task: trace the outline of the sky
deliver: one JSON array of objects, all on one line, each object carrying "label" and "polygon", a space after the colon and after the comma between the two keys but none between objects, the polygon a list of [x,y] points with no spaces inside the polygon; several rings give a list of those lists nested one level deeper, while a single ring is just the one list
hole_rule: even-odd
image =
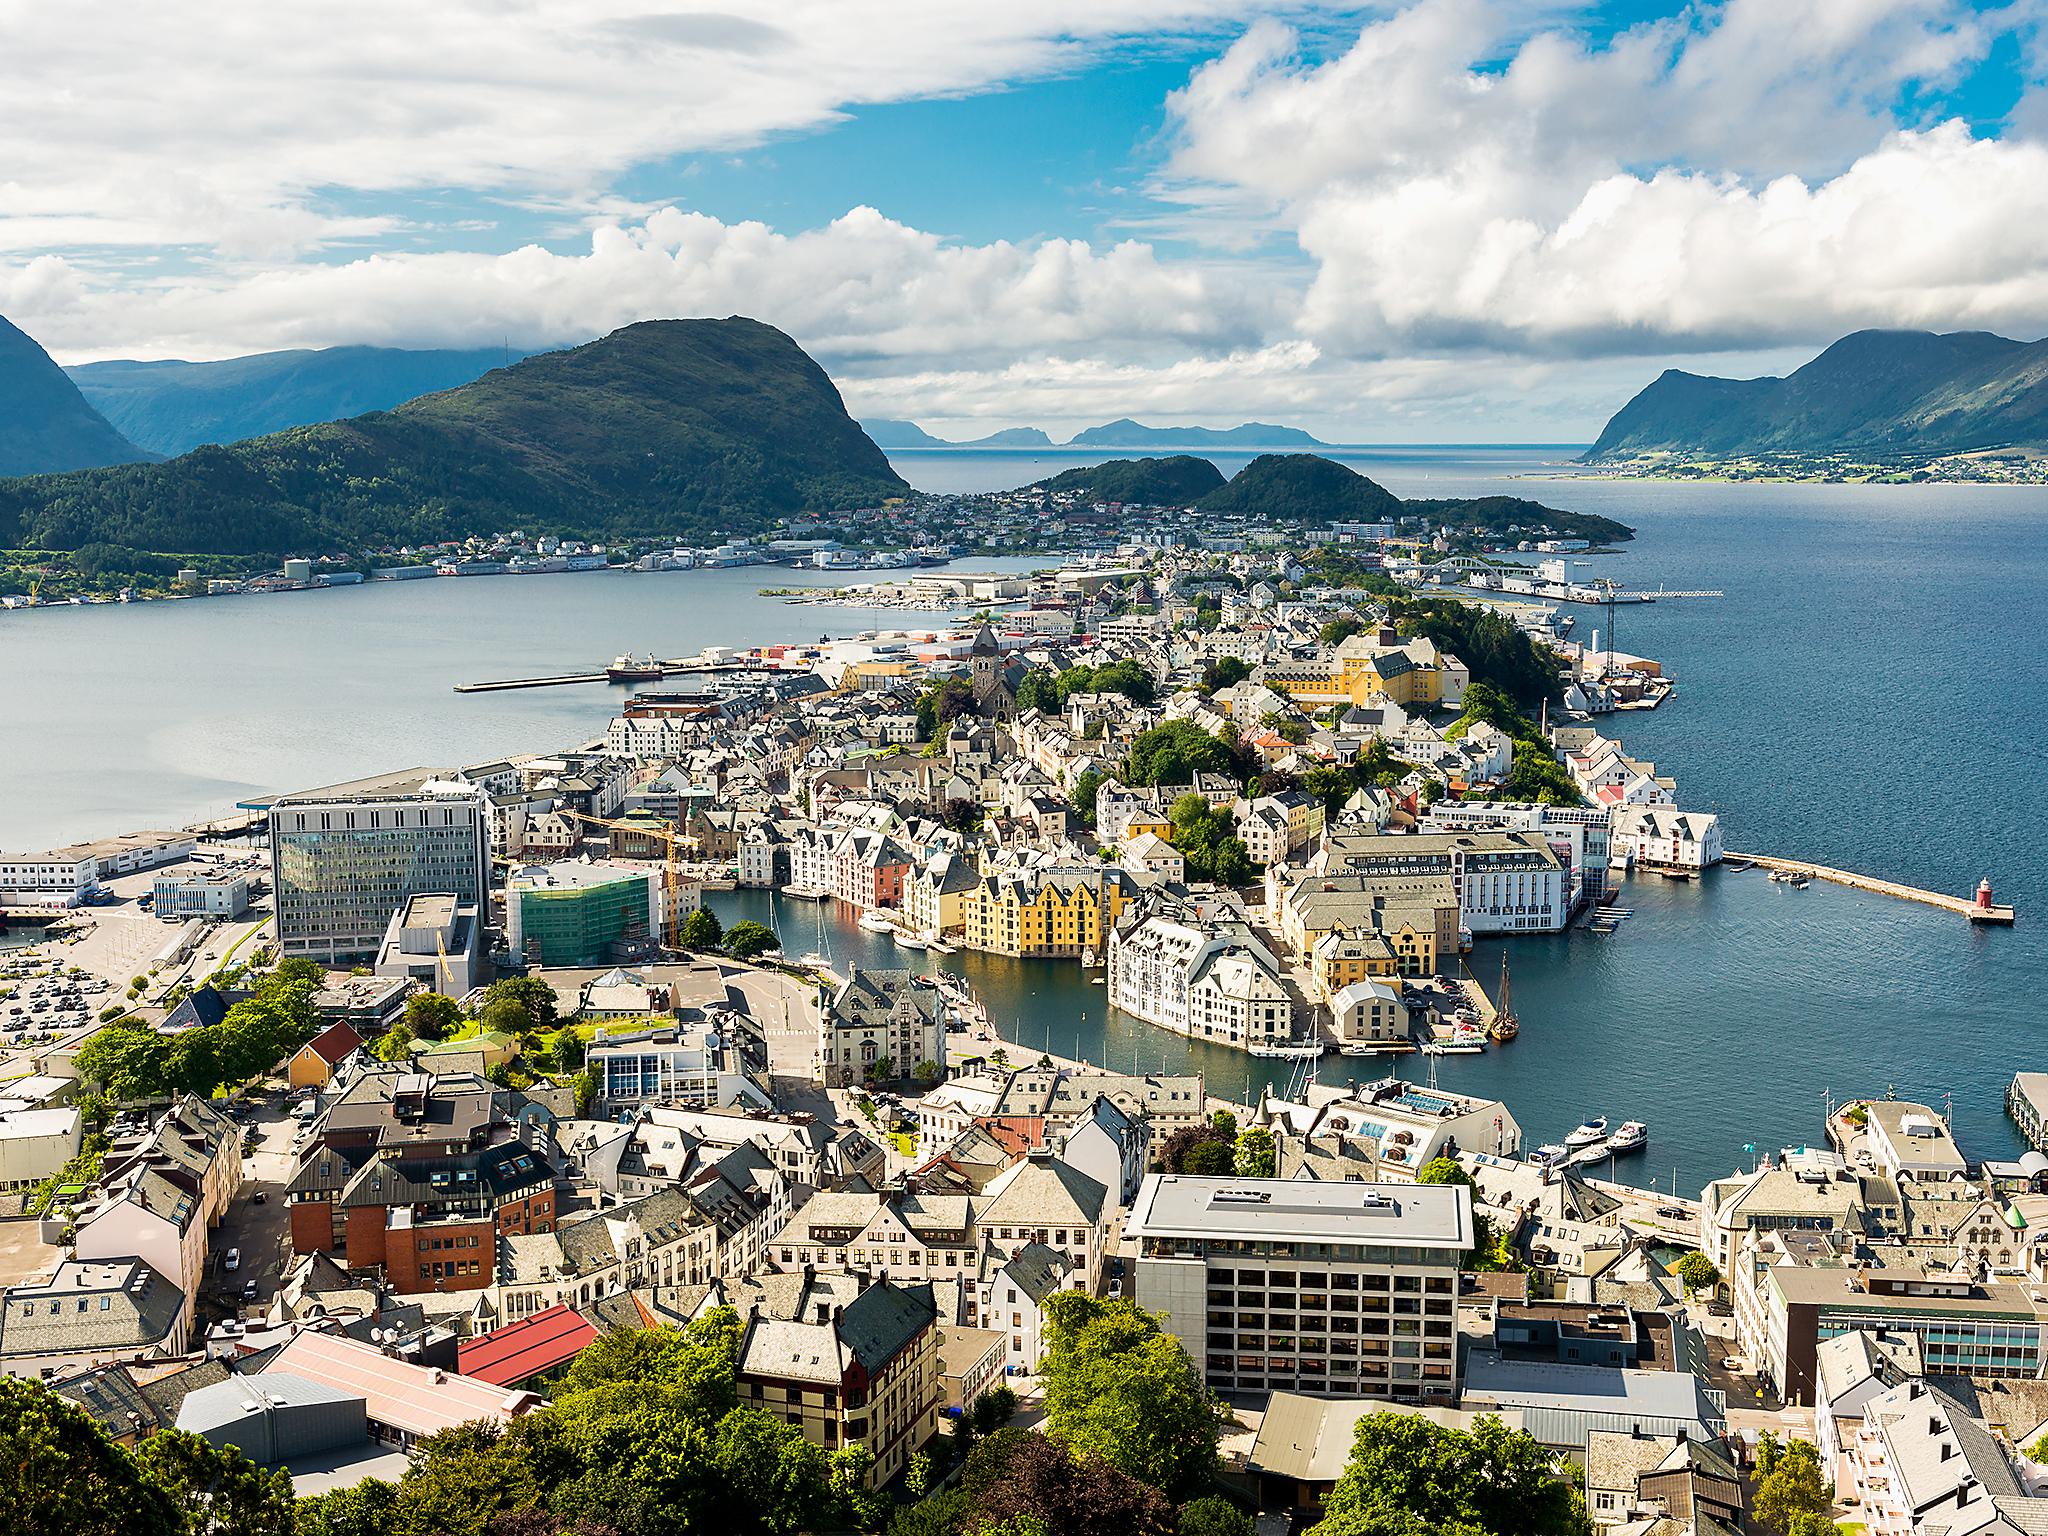
[{"label": "sky", "polygon": [[2048,0],[1727,0],[1718,4],[1426,0],[1359,7],[1176,0],[757,0],[725,10],[663,8],[658,0],[168,1],[0,1],[0,310],[66,363],[110,357],[222,357],[288,346],[573,345],[639,319],[740,313],[780,326],[824,363],[858,416],[911,418],[946,436],[1039,424],[1057,437],[1102,420],[1293,423],[1336,442],[1580,441],[1665,367],[1740,376],[1787,371],[1855,328],[1989,329],[2031,340],[2048,332]]}]

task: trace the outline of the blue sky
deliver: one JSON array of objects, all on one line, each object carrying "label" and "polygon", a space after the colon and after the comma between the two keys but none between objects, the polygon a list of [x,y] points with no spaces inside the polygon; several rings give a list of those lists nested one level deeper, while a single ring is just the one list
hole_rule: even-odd
[{"label": "blue sky", "polygon": [[0,309],[63,357],[221,355],[282,345],[576,342],[641,317],[744,312],[782,326],[822,359],[861,414],[909,416],[961,435],[1029,421],[1056,431],[1109,417],[1291,420],[1348,440],[1580,437],[1665,365],[1741,374],[1783,369],[1863,325],[2048,330],[2047,0],[1734,0],[1694,7],[1420,0],[1364,8],[1174,0],[1056,0],[968,10],[935,0],[753,0],[742,15],[601,0],[550,0],[509,13],[476,0],[421,7],[365,0],[359,27],[339,37],[292,9],[223,0],[216,32],[201,39],[152,14],[120,53],[99,47],[92,3],[18,18],[13,86],[0,103]]}]

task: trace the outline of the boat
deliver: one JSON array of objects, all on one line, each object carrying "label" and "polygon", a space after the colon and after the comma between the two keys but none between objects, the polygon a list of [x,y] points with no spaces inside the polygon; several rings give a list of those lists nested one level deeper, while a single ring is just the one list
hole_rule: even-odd
[{"label": "boat", "polygon": [[1093,946],[1085,947],[1081,959],[1081,963],[1084,968],[1093,968],[1096,963],[1096,952]]},{"label": "boat", "polygon": [[1304,1060],[1317,1058],[1324,1054],[1325,1048],[1321,1042],[1274,1044],[1255,1044],[1246,1046],[1250,1055],[1263,1059],[1283,1059]]},{"label": "boat", "polygon": [[1539,1168],[1549,1168],[1562,1164],[1569,1155],[1568,1148],[1557,1144],[1545,1144],[1538,1148],[1525,1159],[1531,1166]]},{"label": "boat", "polygon": [[1511,1007],[1508,961],[1503,953],[1499,998],[1495,1016],[1488,1028],[1488,1032],[1493,1042],[1502,1043],[1515,1039],[1519,1032],[1519,1022]]},{"label": "boat", "polygon": [[929,947],[926,941],[901,929],[895,929],[892,934],[894,942],[899,948],[914,951],[924,951]]},{"label": "boat", "polygon": [[630,683],[662,680],[665,674],[662,668],[651,655],[644,657],[636,657],[629,653],[619,655],[606,670],[607,680],[612,683]]},{"label": "boat", "polygon": [[1565,1145],[1568,1150],[1578,1150],[1590,1147],[1606,1138],[1608,1131],[1608,1122],[1604,1116],[1595,1116],[1586,1120],[1566,1137]]},{"label": "boat", "polygon": [[951,954],[956,952],[956,947],[933,935],[926,934],[924,938],[924,946],[930,952],[940,954]]},{"label": "boat", "polygon": [[866,932],[881,934],[893,934],[897,926],[892,920],[877,909],[864,910],[858,920],[858,926]]},{"label": "boat", "polygon": [[1606,1150],[1609,1155],[1622,1155],[1643,1150],[1647,1144],[1647,1127],[1643,1122],[1625,1121],[1606,1142]]}]

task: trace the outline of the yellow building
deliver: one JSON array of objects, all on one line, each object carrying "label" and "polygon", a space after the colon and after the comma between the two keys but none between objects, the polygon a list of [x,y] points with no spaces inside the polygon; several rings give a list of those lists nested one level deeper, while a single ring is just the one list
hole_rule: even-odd
[{"label": "yellow building", "polygon": [[1446,702],[1445,680],[1451,666],[1432,641],[1423,637],[1400,642],[1383,629],[1378,636],[1356,635],[1347,638],[1328,656],[1313,661],[1272,664],[1263,669],[1259,679],[1268,687],[1310,707],[1362,704],[1377,693],[1404,707],[1434,708]]},{"label": "yellow building", "polygon": [[[1310,874],[1285,891],[1279,906],[1279,930],[1299,958],[1308,963],[1328,996],[1354,981],[1387,975],[1424,976],[1436,974],[1459,953],[1459,909],[1456,893],[1448,876],[1323,876]],[[1326,943],[1334,937],[1348,942]]]},{"label": "yellow building", "polygon": [[1080,956],[1091,950],[1100,956],[1132,895],[1127,876],[1120,869],[1068,868],[987,874],[961,901],[961,941],[966,947],[990,953],[1022,957]]}]

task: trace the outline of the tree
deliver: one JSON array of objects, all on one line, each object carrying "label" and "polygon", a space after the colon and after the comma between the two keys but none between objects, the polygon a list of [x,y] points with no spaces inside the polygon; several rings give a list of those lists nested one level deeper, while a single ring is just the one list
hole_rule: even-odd
[{"label": "tree", "polygon": [[1019,713],[1033,709],[1049,714],[1057,713],[1061,709],[1063,701],[1059,680],[1054,674],[1044,668],[1033,668],[1026,673],[1016,688],[1016,707]]},{"label": "tree", "polygon": [[1229,1143],[1221,1140],[1205,1140],[1191,1147],[1182,1162],[1182,1172],[1190,1175],[1212,1177],[1230,1175],[1234,1166],[1233,1150]]},{"label": "tree", "polygon": [[962,714],[972,713],[975,706],[973,686],[966,678],[946,678],[920,694],[916,710],[919,740],[931,740],[942,734],[942,729]]},{"label": "tree", "polygon": [[113,1022],[89,1038],[76,1054],[74,1063],[82,1079],[102,1084],[116,1101],[160,1096],[166,1091],[170,1051],[169,1040],[146,1026],[139,1019],[125,1018]]},{"label": "tree", "polygon": [[266,1472],[232,1446],[222,1451],[202,1437],[174,1430],[159,1431],[142,1442],[132,1454],[140,1476],[160,1489],[183,1511],[187,1528],[194,1533],[219,1532],[226,1536],[293,1536],[296,1527],[294,1494],[289,1474],[281,1470]]},{"label": "tree", "polygon": [[1171,1134],[1161,1149],[1160,1164],[1163,1171],[1171,1173],[1193,1173],[1197,1170],[1190,1165],[1190,1158],[1197,1147],[1212,1143],[1218,1144],[1223,1148],[1222,1173],[1229,1173],[1234,1160],[1232,1146],[1235,1136],[1234,1121],[1228,1129],[1215,1121],[1180,1127]]},{"label": "tree", "polygon": [[953,797],[946,800],[939,810],[939,820],[950,830],[963,834],[973,832],[980,823],[984,813],[982,805],[973,800],[961,797]]},{"label": "tree", "polygon": [[1211,694],[1234,686],[1251,675],[1252,669],[1248,663],[1237,657],[1226,656],[1213,659],[1205,667],[1200,680],[1200,685],[1203,691]]},{"label": "tree", "polygon": [[1684,1285],[1689,1295],[1715,1288],[1722,1278],[1717,1268],[1705,1254],[1696,1249],[1682,1255],[1672,1269]]},{"label": "tree", "polygon": [[1077,777],[1069,795],[1069,804],[1083,825],[1092,828],[1096,823],[1098,793],[1105,777],[1096,769],[1086,769]]},{"label": "tree", "polygon": [[830,1528],[835,1510],[829,1459],[824,1449],[806,1440],[798,1427],[760,1410],[729,1411],[719,1422],[712,1438],[720,1490],[731,1505],[726,1519],[714,1524],[736,1530],[752,1527],[779,1536]]},{"label": "tree", "polygon": [[328,1493],[300,1500],[298,1507],[298,1529],[301,1536],[383,1536],[390,1527],[391,1514],[397,1497],[396,1485],[371,1477],[350,1487],[336,1489]]},{"label": "tree", "polygon": [[1219,1417],[1181,1343],[1162,1329],[1159,1318],[1127,1299],[1099,1300],[1083,1292],[1067,1291],[1048,1297],[1043,1306],[1049,1343],[1041,1367],[1048,1435],[1071,1451],[1079,1462],[1097,1461],[1170,1496],[1203,1486],[1216,1465]]},{"label": "tree", "polygon": [[943,1070],[935,1060],[927,1058],[918,1063],[913,1073],[914,1080],[921,1085],[928,1087],[938,1082]]},{"label": "tree", "polygon": [[1474,1181],[1454,1157],[1438,1156],[1428,1163],[1416,1174],[1416,1183],[1421,1184],[1461,1184],[1469,1188],[1474,1186]]},{"label": "tree", "polygon": [[404,1022],[415,1038],[435,1042],[445,1039],[462,1024],[462,1010],[454,999],[432,991],[414,994],[407,1002],[404,1014]]},{"label": "tree", "polygon": [[1270,1178],[1276,1174],[1276,1148],[1271,1132],[1263,1127],[1252,1127],[1241,1134],[1237,1140],[1235,1152],[1235,1171],[1239,1176],[1249,1178]]},{"label": "tree", "polygon": [[1187,721],[1170,721],[1139,734],[1133,741],[1127,755],[1126,781],[1134,786],[1192,783],[1195,773],[1234,773],[1236,765],[1229,749],[1222,741]]},{"label": "tree", "polygon": [[1434,1536],[1438,1531],[1463,1536],[1582,1536],[1588,1527],[1578,1490],[1557,1477],[1553,1455],[1525,1431],[1509,1431],[1497,1417],[1484,1416],[1468,1431],[1447,1428],[1416,1416],[1376,1412],[1360,1419],[1347,1467],[1324,1504],[1324,1517],[1311,1536]]},{"label": "tree", "polygon": [[779,948],[779,939],[772,929],[756,921],[742,920],[724,933],[724,946],[727,953],[737,959],[751,960],[768,951]]},{"label": "tree", "polygon": [[372,1053],[378,1061],[390,1063],[402,1062],[409,1059],[414,1041],[413,1032],[402,1018],[372,1044]]},{"label": "tree", "polygon": [[525,1017],[523,1025],[505,1031],[509,1033],[548,1032],[558,1024],[558,999],[552,986],[542,978],[535,976],[503,977],[489,985],[484,995],[484,1010],[508,1001],[517,1005]]},{"label": "tree", "polygon": [[1323,625],[1318,634],[1319,643],[1326,648],[1333,648],[1364,630],[1364,625],[1355,617],[1345,616],[1330,620]]},{"label": "tree", "polygon": [[1180,1510],[1178,1521],[1178,1536],[1253,1536],[1255,1526],[1250,1516],[1228,1499],[1217,1495],[1209,1495],[1191,1501]]},{"label": "tree", "polygon": [[185,1529],[180,1509],[165,1489],[143,1477],[129,1455],[111,1439],[96,1419],[36,1381],[0,1376],[0,1513],[0,1527],[14,1536],[176,1536]]},{"label": "tree", "polygon": [[717,949],[723,937],[721,925],[716,913],[705,907],[700,907],[685,919],[680,932],[681,948],[697,952],[707,952]]},{"label": "tree", "polygon": [[718,1308],[682,1328],[616,1329],[599,1337],[572,1360],[557,1391],[557,1401],[620,1384],[653,1384],[677,1390],[680,1402],[692,1415],[715,1420],[738,1405],[735,1375],[740,1329],[738,1317],[731,1308]]},{"label": "tree", "polygon": [[1754,1519],[1768,1529],[1794,1536],[1794,1524],[1804,1516],[1809,1529],[1815,1521],[1825,1522],[1833,1503],[1833,1488],[1823,1476],[1818,1450],[1811,1442],[1794,1439],[1783,1445],[1782,1453],[1774,1456],[1771,1471],[1764,1473],[1761,1453],[1751,1507]]},{"label": "tree", "polygon": [[1012,1529],[1018,1520],[1038,1520],[1048,1536],[1166,1536],[1172,1529],[1171,1507],[1156,1489],[1106,1461],[1027,1430],[1000,1427],[978,1442],[964,1463],[960,1484],[966,1499],[962,1530]]}]

